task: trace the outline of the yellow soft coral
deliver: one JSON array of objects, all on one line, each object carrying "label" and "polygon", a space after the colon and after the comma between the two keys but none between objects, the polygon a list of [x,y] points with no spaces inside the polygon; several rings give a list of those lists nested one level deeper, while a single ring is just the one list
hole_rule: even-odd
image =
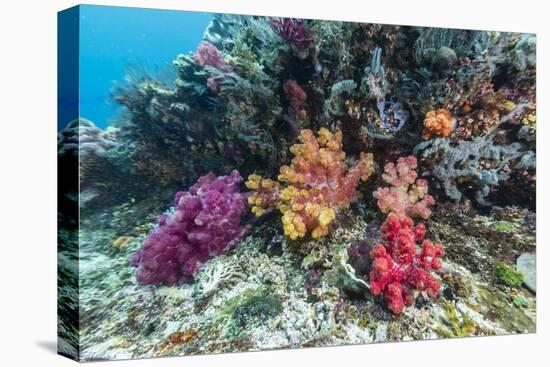
[{"label": "yellow soft coral", "polygon": [[373,154],[361,153],[359,158],[352,167],[347,167],[345,160],[346,156],[342,148],[342,134],[339,129],[334,133],[325,128],[321,128],[316,138],[311,130],[302,130],[299,137],[300,143],[291,146],[289,150],[294,156],[290,165],[281,166],[278,178],[279,182],[286,184],[284,188],[280,183],[254,175],[250,175],[246,185],[250,190],[254,190],[248,199],[254,213],[258,216],[263,215],[267,208],[275,207],[283,214],[282,221],[285,234],[293,240],[304,237],[310,231],[313,239],[328,235],[330,223],[336,218],[336,209],[347,207],[357,196],[356,189],[360,180],[366,181],[374,170]]},{"label": "yellow soft coral", "polygon": [[258,175],[253,174],[249,176],[248,180],[244,183],[246,187],[251,190],[255,190],[248,198],[248,203],[252,207],[251,211],[258,217],[263,215],[268,207],[278,200],[278,191],[280,184],[270,179],[265,179]]}]

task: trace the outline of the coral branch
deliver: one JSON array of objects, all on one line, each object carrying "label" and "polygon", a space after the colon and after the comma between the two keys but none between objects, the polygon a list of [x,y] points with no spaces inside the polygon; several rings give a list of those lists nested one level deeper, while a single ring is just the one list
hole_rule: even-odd
[{"label": "coral branch", "polygon": [[302,116],[306,116],[306,111],[303,105],[307,97],[305,92],[295,80],[290,79],[285,82],[283,86],[283,90],[291,105],[298,114]]}]

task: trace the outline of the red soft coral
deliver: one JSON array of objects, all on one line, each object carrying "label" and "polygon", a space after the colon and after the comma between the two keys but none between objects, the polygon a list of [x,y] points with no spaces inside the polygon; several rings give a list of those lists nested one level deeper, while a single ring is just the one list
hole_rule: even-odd
[{"label": "red soft coral", "polygon": [[[412,219],[390,214],[381,227],[383,237],[386,241],[385,244],[377,244],[373,249],[370,255],[373,261],[370,276],[370,287],[373,295],[383,295],[389,309],[396,314],[400,314],[406,306],[411,306],[414,300],[413,291],[424,291],[431,297],[436,296],[440,287],[440,283],[429,271],[441,269],[441,262],[440,257],[444,255],[443,246],[424,239],[425,233],[425,228],[423,224],[414,225]],[[417,242],[423,240],[420,251],[417,251]]]},{"label": "red soft coral", "polygon": [[295,80],[290,79],[285,82],[283,86],[283,90],[291,105],[298,115],[305,117],[306,111],[303,105],[307,98],[307,94]]}]

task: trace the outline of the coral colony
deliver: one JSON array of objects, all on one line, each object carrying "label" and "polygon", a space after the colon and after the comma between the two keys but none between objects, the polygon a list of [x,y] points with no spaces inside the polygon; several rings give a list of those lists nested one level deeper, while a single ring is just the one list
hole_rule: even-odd
[{"label": "coral colony", "polygon": [[[535,226],[536,142],[535,35],[215,14],[195,52],[174,57],[175,80],[168,84],[149,76],[138,78],[116,92],[115,100],[125,107],[124,122],[103,132],[87,119],[74,122],[59,136],[63,163],[74,159],[80,132],[81,170],[81,299],[83,359],[141,357],[387,341],[534,332],[536,319]],[[97,325],[116,331],[116,337]]]},{"label": "coral colony", "polygon": [[175,211],[171,214],[162,215],[158,220],[158,227],[154,229],[144,241],[144,246],[131,257],[131,265],[137,267],[136,278],[140,284],[171,284],[190,281],[200,266],[211,258],[226,253],[248,232],[248,227],[239,225],[240,216],[246,211],[246,195],[239,192],[238,184],[243,180],[236,170],[229,175],[215,178],[212,174],[199,178],[196,184],[190,187],[188,191],[177,193],[175,199]]},{"label": "coral colony", "polygon": [[256,190],[249,198],[249,202],[252,206],[252,212],[259,216],[264,215],[266,208],[272,206],[277,207],[282,214],[282,221],[285,234],[294,240],[305,236],[309,230],[313,239],[328,235],[330,222],[336,218],[335,209],[344,208],[357,199],[356,190],[360,180],[366,181],[373,172],[373,155],[361,153],[359,160],[352,167],[347,168],[344,161],[345,154],[342,150],[342,135],[340,131],[333,133],[324,128],[319,131],[317,139],[311,130],[302,130],[299,139],[302,144],[293,145],[289,150],[295,155],[290,166],[282,166],[278,179],[284,186],[269,179],[265,179],[257,175],[250,175],[246,185],[248,189]]},{"label": "coral colony", "polygon": [[[413,225],[412,219],[406,216],[400,217],[391,213],[381,227],[383,237],[386,242],[375,246],[370,255],[373,260],[370,276],[370,288],[373,295],[383,294],[389,309],[396,314],[400,314],[406,306],[411,306],[414,300],[411,291],[426,291],[429,296],[436,297],[440,288],[440,282],[429,273],[430,270],[439,270],[442,265],[440,258],[444,254],[443,245],[435,244],[428,240],[423,240],[425,233],[425,228],[423,224]],[[420,251],[417,250],[417,241],[422,241]]]},{"label": "coral colony", "polygon": [[444,255],[443,245],[439,244],[434,245],[431,241],[427,240],[422,241],[420,253],[418,252],[416,243],[425,237],[425,226],[421,223],[415,226],[412,218],[417,218],[427,219],[432,213],[428,206],[435,205],[435,199],[427,193],[428,189],[426,180],[416,178],[417,161],[414,156],[399,158],[397,164],[389,163],[385,166],[383,180],[393,186],[392,188],[380,188],[372,194],[378,201],[378,207],[384,213],[390,213],[381,227],[382,237],[386,242],[375,246],[370,255],[373,260],[370,276],[370,285],[373,295],[383,294],[388,307],[396,314],[400,314],[405,306],[409,306],[413,304],[412,290],[426,291],[428,295],[435,297],[439,291],[440,285],[439,281],[430,274],[429,270],[439,270],[443,264],[439,258]]}]

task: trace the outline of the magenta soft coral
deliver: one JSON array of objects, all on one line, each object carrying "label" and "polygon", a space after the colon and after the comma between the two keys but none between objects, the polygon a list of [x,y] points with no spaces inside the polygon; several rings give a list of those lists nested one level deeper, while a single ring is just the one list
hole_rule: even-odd
[{"label": "magenta soft coral", "polygon": [[307,98],[307,94],[295,80],[291,79],[285,82],[283,86],[283,90],[291,105],[298,115],[305,116],[306,112],[303,105]]},{"label": "magenta soft coral", "polygon": [[229,176],[216,177],[212,173],[202,177],[187,191],[177,193],[175,199],[175,211],[169,215],[162,215],[158,221],[158,226],[145,238],[144,246],[133,255],[130,262],[132,266],[137,267],[136,278],[139,284],[162,284],[171,285],[178,282],[187,282],[192,280],[200,266],[213,257],[226,253],[248,232],[249,226],[240,226],[240,218],[247,211],[246,194],[239,192],[239,185],[242,179],[238,171],[234,170]]},{"label": "magenta soft coral", "polygon": [[417,159],[413,156],[399,158],[397,164],[391,163],[386,164],[384,168],[385,173],[382,176],[384,181],[391,185],[391,187],[380,188],[372,194],[378,201],[378,206],[383,213],[394,213],[401,217],[406,216],[410,218],[419,218],[427,219],[431,214],[429,207],[435,203],[434,198],[428,194],[428,184],[426,180],[422,179],[417,179]]},{"label": "magenta soft coral", "polygon": [[[424,239],[425,233],[425,227],[422,223],[414,226],[412,219],[390,214],[381,227],[384,244],[376,244],[370,255],[373,261],[370,276],[370,286],[372,294],[376,296],[382,294],[390,310],[396,314],[400,314],[406,306],[412,305],[414,301],[413,291],[424,291],[430,296],[435,297],[439,291],[440,283],[429,271],[440,269],[442,264],[440,258],[444,253],[443,246]],[[420,251],[416,250],[418,241],[422,241]]]}]

